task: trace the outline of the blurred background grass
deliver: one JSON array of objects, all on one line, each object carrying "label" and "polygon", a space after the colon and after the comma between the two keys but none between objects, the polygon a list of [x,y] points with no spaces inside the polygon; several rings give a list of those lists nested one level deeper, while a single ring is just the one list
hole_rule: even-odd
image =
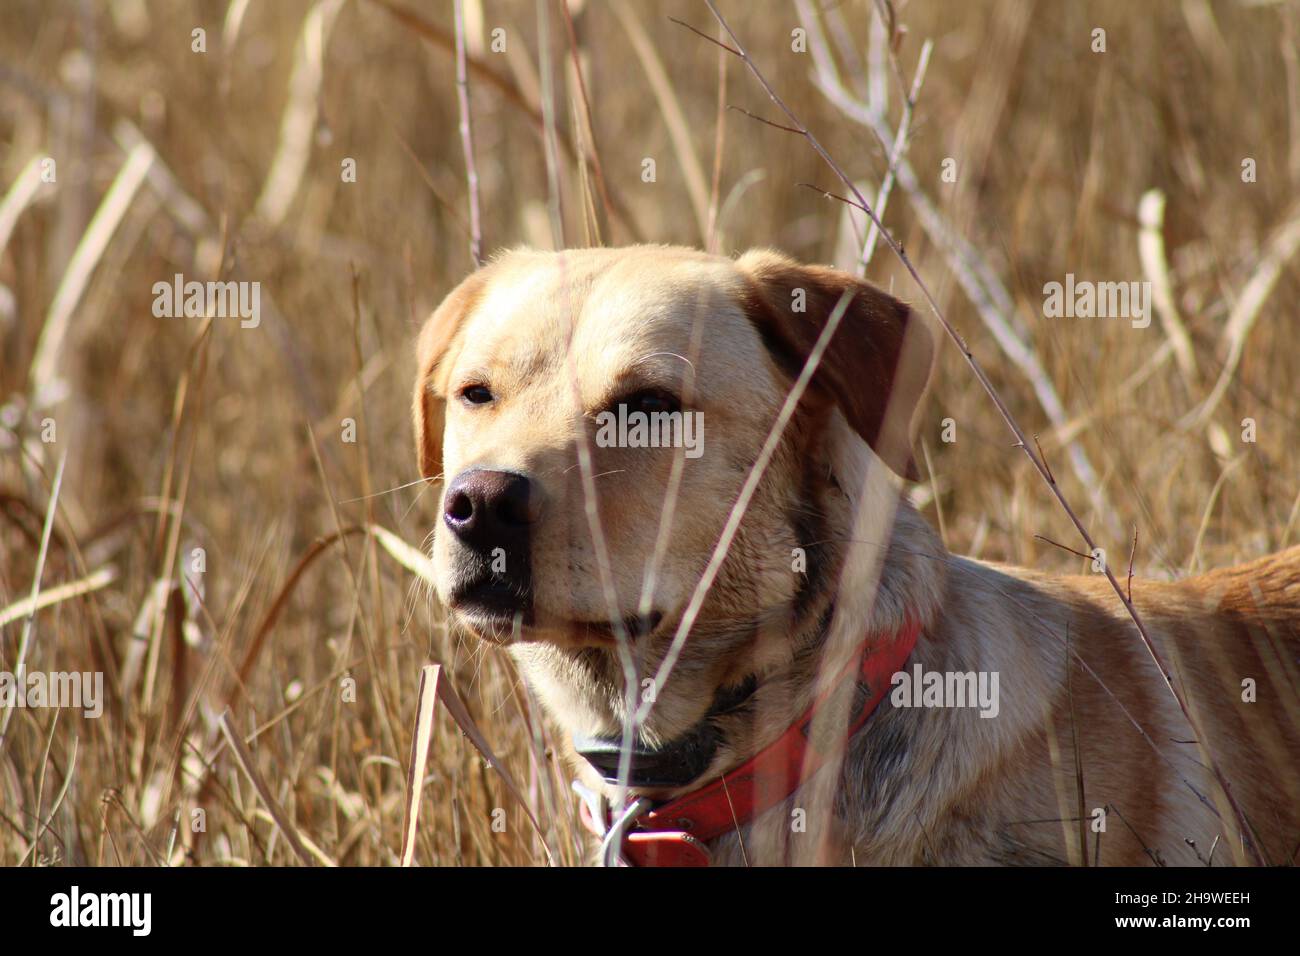
[{"label": "blurred background grass", "polygon": [[[40,589],[89,582],[36,614],[27,669],[105,671],[109,698],[98,721],[72,711],[14,710],[0,753],[0,862],[247,865],[296,861],[217,728],[226,706],[268,788],[317,861],[389,865],[398,856],[419,665],[436,660],[527,794],[557,862],[580,860],[572,802],[548,732],[505,659],[449,637],[427,589],[371,535],[341,531],[378,524],[418,548],[432,526],[434,495],[420,493],[408,415],[412,335],[433,305],[472,268],[449,0],[392,7],[369,0],[5,0],[0,7],[0,194],[0,342],[0,610],[28,596],[59,461],[67,458]],[[1300,79],[1295,2],[843,2],[723,4],[724,15],[784,99],[872,198],[888,165],[888,151],[813,81],[814,59],[791,34],[815,15],[850,92],[898,124],[923,41],[935,43],[906,146],[923,198],[896,188],[884,217],[1117,565],[1138,528],[1137,573],[1168,577],[1265,553],[1296,539],[1300,466],[1295,240],[1300,178]],[[717,34],[707,7],[692,0],[569,3],[576,49],[556,1],[465,0],[484,252],[514,245],[674,242],[732,251],[769,244],[805,260],[852,262],[848,208],[797,183],[845,192],[800,138],[728,110],[718,139],[720,59],[726,74],[723,102],[784,123],[740,62],[668,18]],[[923,431],[927,478],[915,495],[956,553],[1078,571],[1083,562],[1035,538],[1075,539],[953,346],[945,344]],[[421,864],[543,863],[546,855],[520,808],[445,714],[438,715],[414,858]],[[1151,189],[1164,196],[1163,261],[1194,364],[1177,361],[1162,321],[1137,331],[1127,321],[1042,318],[1044,282],[1141,280],[1139,201]],[[261,325],[152,316],[154,282],[220,277],[261,283]],[[1039,391],[999,344],[957,276],[963,269],[1006,291],[1001,311],[1039,366]],[[922,297],[884,247],[867,274],[914,303]],[[16,666],[26,615],[12,614],[0,633],[0,670]],[[100,249],[93,224],[101,205],[122,213]],[[1188,419],[1226,370],[1223,399],[1199,420]],[[593,118],[589,135],[571,61],[581,61]],[[1065,414],[1050,422],[1040,401],[1044,382],[1059,395]],[[1230,362],[1233,309],[1244,327],[1239,364]],[[553,116],[555,177],[548,176],[544,117]],[[148,167],[138,190],[128,190],[131,152]],[[55,183],[31,179],[45,157],[55,160]],[[917,210],[928,198],[940,218],[928,229]],[[962,269],[944,245],[970,243]],[[1106,52],[1092,52],[1094,28],[1106,30]],[[1256,421],[1257,442],[1241,441],[1246,417]]]}]

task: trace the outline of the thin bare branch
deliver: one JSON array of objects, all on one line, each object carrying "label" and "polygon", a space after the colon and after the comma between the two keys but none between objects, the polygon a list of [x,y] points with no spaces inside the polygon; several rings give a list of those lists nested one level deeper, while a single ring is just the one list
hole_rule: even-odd
[{"label": "thin bare branch", "polygon": [[476,267],[483,265],[479,187],[479,177],[474,153],[467,73],[463,0],[455,0],[454,6],[456,58],[456,80],[459,117],[459,131],[465,163],[468,188],[470,231],[470,253]]}]

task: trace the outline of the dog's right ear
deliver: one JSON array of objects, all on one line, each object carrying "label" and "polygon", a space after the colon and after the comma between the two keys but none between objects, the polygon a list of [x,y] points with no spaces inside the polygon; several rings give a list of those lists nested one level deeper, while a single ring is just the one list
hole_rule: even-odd
[{"label": "dog's right ear", "polygon": [[745,309],[774,358],[793,379],[798,376],[835,310],[844,310],[836,338],[826,350],[809,385],[808,398],[820,397],[838,405],[848,423],[891,469],[908,480],[918,480],[918,470],[912,455],[920,419],[920,410],[935,360],[935,341],[926,323],[902,302],[864,280],[839,270],[800,264],[774,251],[759,249],[745,253],[735,263],[752,285]]},{"label": "dog's right ear", "polygon": [[452,290],[425,323],[417,339],[417,372],[413,400],[413,418],[418,460],[422,477],[434,480],[442,474],[442,448],[447,380],[447,373],[452,363],[447,360],[467,316],[477,303],[486,281],[483,270],[479,270],[468,277]]}]

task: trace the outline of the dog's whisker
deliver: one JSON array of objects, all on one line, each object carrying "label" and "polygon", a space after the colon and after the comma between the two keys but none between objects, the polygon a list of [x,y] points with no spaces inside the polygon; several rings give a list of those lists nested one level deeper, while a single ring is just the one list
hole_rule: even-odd
[{"label": "dog's whisker", "polygon": [[442,480],[443,476],[441,474],[423,481],[424,485],[403,513],[400,520],[404,522],[411,512],[419,502],[427,490],[435,484]]},{"label": "dog's whisker", "polygon": [[368,500],[397,492],[409,487],[437,480],[422,477],[413,481],[402,484],[392,488],[370,494],[352,498],[340,500],[338,504],[345,504]]}]

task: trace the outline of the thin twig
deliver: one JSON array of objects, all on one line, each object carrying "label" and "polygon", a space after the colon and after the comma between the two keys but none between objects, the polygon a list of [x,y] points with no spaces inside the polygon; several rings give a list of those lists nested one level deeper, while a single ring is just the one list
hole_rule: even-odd
[{"label": "thin twig", "polygon": [[1135,525],[1132,545],[1128,564],[1127,583],[1126,589],[1129,600],[1132,601],[1132,588],[1133,570],[1136,551],[1138,540],[1138,527]]},{"label": "thin twig", "polygon": [[546,0],[537,0],[539,67],[541,75],[543,131],[543,139],[548,188],[548,200],[547,207],[552,236],[552,242],[555,249],[565,248],[562,188],[557,144],[562,141],[557,134],[554,97],[554,85],[549,17]]},{"label": "thin twig", "polygon": [[726,127],[726,118],[727,62],[725,49],[719,49],[718,54],[717,81],[718,90],[715,117],[714,163],[712,173],[706,242],[706,251],[716,254],[718,246],[718,237],[717,232],[721,191],[721,179]]},{"label": "thin twig", "polygon": [[476,267],[482,266],[482,245],[479,194],[479,179],[473,146],[472,127],[467,75],[463,0],[455,0],[454,8],[456,55],[456,80],[459,117],[459,130],[466,169],[470,224],[470,253]]},{"label": "thin twig", "polygon": [[1037,433],[1035,434],[1034,439],[1036,449],[1040,458],[1043,462],[1045,467],[1047,468],[1049,477],[1054,481],[1054,476],[1051,471],[1050,466],[1042,450]]},{"label": "thin twig", "polygon": [[728,109],[738,111],[759,122],[777,129],[794,133],[801,133],[802,130],[782,125],[766,119],[748,110],[738,106],[728,105]]},{"label": "thin twig", "polygon": [[[34,626],[44,569],[58,505],[67,453],[66,448],[60,457],[55,474],[48,504],[29,598],[29,607],[18,646],[16,662],[12,672],[18,682],[22,682]],[[8,727],[16,708],[5,706],[3,718],[0,722],[0,751],[2,753]]]},{"label": "thin twig", "polygon": [[711,43],[732,54],[739,56],[740,52],[736,49],[716,39],[707,35],[690,24],[675,17],[669,16],[668,19],[672,22],[684,27]]},{"label": "thin twig", "polygon": [[1035,533],[1034,537],[1069,553],[1073,554],[1086,560],[1094,560],[1094,556],[1090,554],[1085,554],[1070,547],[1048,538],[1040,534]]},{"label": "thin twig", "polygon": [[596,141],[591,105],[580,58],[578,41],[572,15],[568,3],[561,0],[557,4],[563,16],[569,43],[572,64],[581,100],[589,150],[578,149],[579,154],[589,158],[607,222],[613,219],[612,206]]},{"label": "thin twig", "polygon": [[[916,102],[922,88],[933,46],[932,40],[927,39],[923,44],[911,89],[904,104],[904,108],[889,158],[889,164],[877,194],[875,208],[879,217],[883,218],[896,177],[898,165],[907,147],[909,132]],[[880,233],[873,222],[869,228],[867,238],[855,270],[858,277],[863,277],[873,256]]]},{"label": "thin twig", "polygon": [[[1010,293],[976,247],[953,229],[922,189],[918,177],[905,157],[901,155],[894,171],[925,232],[945,255],[947,263],[1000,349],[1028,380],[1046,416],[1058,430],[1066,424],[1067,415],[1059,394],[1035,352],[1026,344],[1027,334]],[[843,85],[818,20],[807,0],[795,0],[802,21],[808,29],[809,48],[815,64],[815,82],[824,96],[847,116],[866,128],[887,152],[894,137],[884,116],[883,70],[872,70],[868,104],[861,104]],[[1085,451],[1074,441],[1064,444],[1071,465],[1083,487],[1088,489],[1095,511],[1108,527],[1112,524],[1097,475]],[[876,25],[883,21],[873,19],[873,43]]]}]

